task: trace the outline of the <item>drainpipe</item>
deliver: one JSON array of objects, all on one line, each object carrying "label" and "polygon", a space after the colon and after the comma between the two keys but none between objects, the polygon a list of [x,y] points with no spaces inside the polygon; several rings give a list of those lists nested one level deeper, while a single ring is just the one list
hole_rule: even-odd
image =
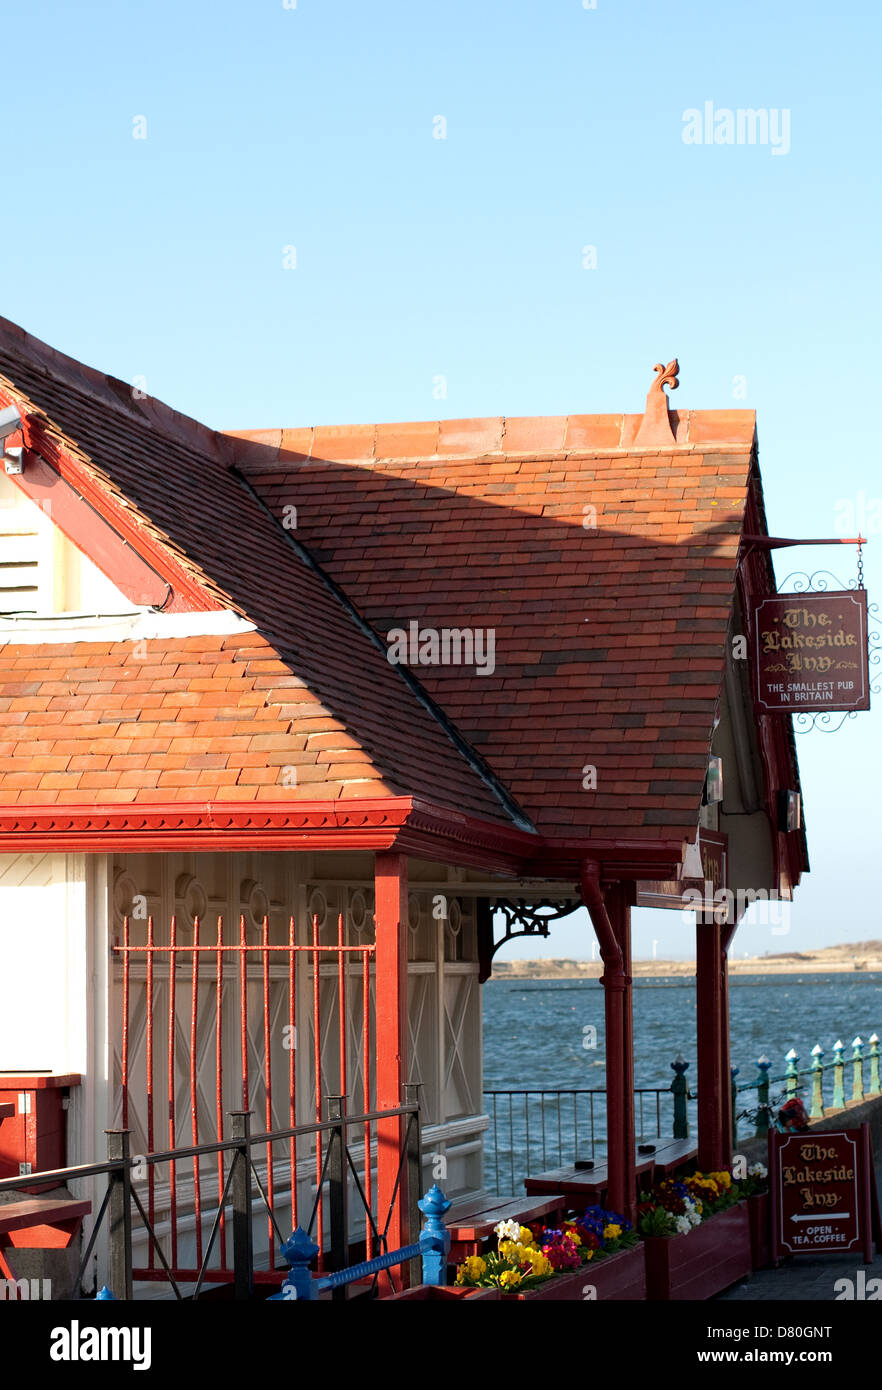
[{"label": "drainpipe", "polygon": [[630,1029],[625,1027],[629,1015],[626,994],[630,986],[630,978],[626,973],[622,945],[617,937],[600,884],[600,866],[596,861],[586,860],[581,864],[580,875],[581,894],[599,942],[604,971],[601,980],[604,990],[606,1046],[607,1130],[609,1187],[609,1207],[633,1220],[636,1200],[634,1168],[633,1086],[629,1085]]}]

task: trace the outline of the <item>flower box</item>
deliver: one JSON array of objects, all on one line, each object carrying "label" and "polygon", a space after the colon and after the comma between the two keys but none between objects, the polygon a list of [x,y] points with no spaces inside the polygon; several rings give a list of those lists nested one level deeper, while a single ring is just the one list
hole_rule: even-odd
[{"label": "flower box", "polygon": [[754,1269],[765,1268],[771,1264],[770,1240],[770,1218],[768,1193],[750,1195],[746,1200],[749,1224],[752,1265]]},{"label": "flower box", "polygon": [[520,1301],[539,1299],[559,1301],[583,1301],[587,1299],[642,1301],[646,1299],[646,1270],[643,1243],[598,1260],[592,1260],[577,1270],[557,1276],[520,1294],[511,1297]]},{"label": "flower box", "polygon": [[395,1294],[383,1299],[382,1301],[399,1301],[403,1300],[424,1301],[432,1301],[472,1299],[489,1299],[498,1300],[501,1296],[498,1288],[438,1286],[422,1284]]},{"label": "flower box", "polygon": [[747,1203],[740,1203],[707,1219],[688,1233],[667,1237],[652,1236],[644,1239],[646,1267],[646,1298],[651,1301],[708,1299],[752,1272],[750,1225]]}]

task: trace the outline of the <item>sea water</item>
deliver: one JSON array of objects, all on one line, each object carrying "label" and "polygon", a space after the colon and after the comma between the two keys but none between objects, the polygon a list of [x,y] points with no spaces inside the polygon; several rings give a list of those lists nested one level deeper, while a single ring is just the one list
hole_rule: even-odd
[{"label": "sea water", "polygon": [[[602,1091],[605,1085],[604,993],[598,980],[490,980],[483,987],[484,1091],[584,1089]],[[757,1059],[764,1054],[772,1063],[770,1078],[784,1076],[788,1049],[798,1052],[800,1070],[810,1067],[812,1046],[821,1044],[824,1064],[833,1061],[833,1042],[842,1039],[845,1061],[850,1063],[853,1039],[859,1035],[866,1044],[873,1031],[882,1037],[882,973],[846,973],[730,977],[731,1065],[739,1067],[738,1085],[757,1079]],[[524,1172],[581,1157],[604,1157],[605,1097],[562,1099],[547,1097],[529,1100],[484,1097],[487,1114],[496,1114],[496,1145],[491,1131],[486,1140],[485,1182],[498,1190],[517,1191]],[[635,1088],[668,1088],[674,1075],[670,1064],[679,1053],[689,1064],[686,1079],[697,1090],[695,977],[639,977],[633,983]],[[637,1128],[644,1135],[671,1134],[672,1099],[648,1094],[637,1100]],[[739,1093],[739,1110],[756,1106],[756,1091]],[[755,1131],[749,1116],[738,1123],[742,1138]],[[832,1072],[825,1072],[824,1095],[828,1105],[832,1094]],[[811,1084],[803,1077],[801,1095],[808,1108]],[[850,1096],[852,1069],[846,1066],[846,1096]],[[770,1087],[773,1099],[785,1091],[781,1082]],[[869,1065],[864,1062],[864,1085],[869,1083]],[[688,1107],[693,1131],[696,1105]],[[594,1110],[593,1144],[589,1125]]]}]

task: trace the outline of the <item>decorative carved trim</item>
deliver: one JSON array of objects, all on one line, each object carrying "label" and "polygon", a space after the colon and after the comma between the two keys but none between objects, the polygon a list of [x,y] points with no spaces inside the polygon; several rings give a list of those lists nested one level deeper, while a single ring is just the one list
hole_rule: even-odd
[{"label": "decorative carved trim", "polygon": [[654,365],[656,376],[647,395],[644,415],[634,442],[636,446],[647,446],[675,444],[676,442],[671,423],[665,386],[669,386],[671,390],[676,389],[679,384],[678,376],[679,368],[678,360],[674,358],[664,367],[660,362]]},{"label": "decorative carved trim", "polygon": [[[493,957],[500,947],[510,940],[530,935],[549,936],[549,924],[569,915],[582,906],[581,899],[551,901],[543,898],[539,903],[527,904],[523,898],[513,902],[507,899],[477,898],[476,903],[478,929],[479,981],[483,984],[491,975]],[[505,928],[502,937],[494,937],[493,917],[498,911],[503,915]]]},{"label": "decorative carved trim", "polygon": [[240,909],[246,917],[246,926],[250,928],[253,933],[262,930],[264,916],[270,917],[271,908],[269,896],[263,884],[251,878],[244,878],[240,885]]},{"label": "decorative carved trim", "polygon": [[185,920],[191,923],[197,915],[202,921],[206,918],[208,910],[208,897],[202,882],[192,874],[182,873],[177,876],[175,887],[175,901],[183,903]]},{"label": "decorative carved trim", "polygon": [[160,803],[136,805],[0,806],[0,852],[106,852],[282,850],[289,851],[388,850],[471,867],[512,879],[570,879],[586,855],[601,862],[606,877],[644,879],[672,878],[682,857],[681,840],[629,836],[585,839],[577,835],[554,840],[406,797],[387,797],[354,802]]}]

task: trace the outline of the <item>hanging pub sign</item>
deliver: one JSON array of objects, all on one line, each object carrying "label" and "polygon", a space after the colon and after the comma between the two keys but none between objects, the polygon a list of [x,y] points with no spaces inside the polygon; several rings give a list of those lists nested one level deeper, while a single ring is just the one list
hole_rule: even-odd
[{"label": "hanging pub sign", "polygon": [[872,1261],[873,1235],[879,1240],[879,1216],[869,1128],[866,1122],[861,1128],[836,1132],[819,1130],[785,1134],[769,1131],[769,1169],[772,1257],[776,1263],[783,1254],[862,1251],[865,1262]]},{"label": "hanging pub sign", "polygon": [[756,601],[753,611],[755,703],[760,713],[793,712],[853,711],[870,709],[866,590],[777,595]]}]

